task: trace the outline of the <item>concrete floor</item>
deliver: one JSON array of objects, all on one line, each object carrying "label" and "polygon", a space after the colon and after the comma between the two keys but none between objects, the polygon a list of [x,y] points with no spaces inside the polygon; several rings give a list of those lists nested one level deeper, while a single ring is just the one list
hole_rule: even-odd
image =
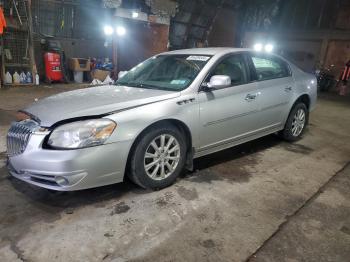
[{"label": "concrete floor", "polygon": [[95,189],[68,193],[52,192],[30,186],[8,176],[5,166],[5,132],[16,110],[31,102],[36,98],[69,89],[63,86],[55,88],[22,88],[0,91],[0,214],[0,261],[203,261],[349,261],[350,255],[350,125],[350,105],[348,98],[338,99],[331,97],[320,99],[317,109],[312,113],[309,128],[302,140],[293,144],[285,143],[273,135],[195,161],[196,172],[186,173],[171,187],[155,192],[142,190],[129,182]]}]

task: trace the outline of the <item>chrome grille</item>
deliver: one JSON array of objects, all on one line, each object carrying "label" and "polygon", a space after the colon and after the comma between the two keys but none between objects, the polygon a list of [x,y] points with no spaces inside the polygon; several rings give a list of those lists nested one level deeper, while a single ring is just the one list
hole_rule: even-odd
[{"label": "chrome grille", "polygon": [[10,157],[11,156],[17,155],[23,153],[27,146],[29,139],[31,135],[35,130],[38,126],[39,125],[35,122],[31,120],[24,120],[26,121],[17,122],[13,123],[10,128],[7,135],[7,153]]}]

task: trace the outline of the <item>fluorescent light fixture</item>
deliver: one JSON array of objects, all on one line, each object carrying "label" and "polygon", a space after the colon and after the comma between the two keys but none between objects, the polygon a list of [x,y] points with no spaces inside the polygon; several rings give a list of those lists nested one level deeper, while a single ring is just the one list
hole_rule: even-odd
[{"label": "fluorescent light fixture", "polygon": [[274,46],[271,44],[266,44],[265,47],[265,51],[269,53],[273,51]]},{"label": "fluorescent light fixture", "polygon": [[112,35],[114,31],[113,29],[114,28],[110,26],[106,26],[105,25],[104,30],[105,35],[110,36],[108,35]]},{"label": "fluorescent light fixture", "polygon": [[133,11],[132,14],[132,18],[137,18],[139,15],[139,13],[135,11]]},{"label": "fluorescent light fixture", "polygon": [[125,35],[126,31],[126,29],[122,26],[117,26],[116,31],[119,36],[121,36]]},{"label": "fluorescent light fixture", "polygon": [[264,46],[260,43],[256,43],[254,46],[254,50],[257,51],[262,51],[263,47]]}]

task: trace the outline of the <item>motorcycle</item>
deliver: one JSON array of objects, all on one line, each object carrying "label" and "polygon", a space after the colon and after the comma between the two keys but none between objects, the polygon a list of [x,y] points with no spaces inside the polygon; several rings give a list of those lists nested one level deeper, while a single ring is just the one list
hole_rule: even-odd
[{"label": "motorcycle", "polygon": [[318,70],[316,70],[317,86],[319,91],[323,92],[327,92],[331,90],[335,87],[337,86],[338,82],[335,76],[334,75],[334,71],[335,67],[334,65],[330,65],[329,67],[322,68]]},{"label": "motorcycle", "polygon": [[337,81],[335,76],[334,75],[334,65],[330,65],[329,67],[323,68],[320,69],[315,72],[317,80],[318,90],[322,92],[327,92],[334,88],[337,85],[338,81]]}]

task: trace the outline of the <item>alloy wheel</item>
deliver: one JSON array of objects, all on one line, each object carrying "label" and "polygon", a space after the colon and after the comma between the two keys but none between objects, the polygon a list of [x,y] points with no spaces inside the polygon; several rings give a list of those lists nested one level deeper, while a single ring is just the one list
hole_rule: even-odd
[{"label": "alloy wheel", "polygon": [[301,109],[298,109],[294,116],[292,123],[292,129],[291,127],[292,133],[292,134],[294,137],[298,137],[302,132],[304,128],[305,124],[305,117],[306,115],[304,110],[300,108]]},{"label": "alloy wheel", "polygon": [[170,176],[174,171],[179,163],[181,151],[180,150],[180,145],[176,138],[169,134],[162,134],[151,141],[146,150],[144,158],[144,166],[146,174],[152,179],[157,180],[162,180]]}]

